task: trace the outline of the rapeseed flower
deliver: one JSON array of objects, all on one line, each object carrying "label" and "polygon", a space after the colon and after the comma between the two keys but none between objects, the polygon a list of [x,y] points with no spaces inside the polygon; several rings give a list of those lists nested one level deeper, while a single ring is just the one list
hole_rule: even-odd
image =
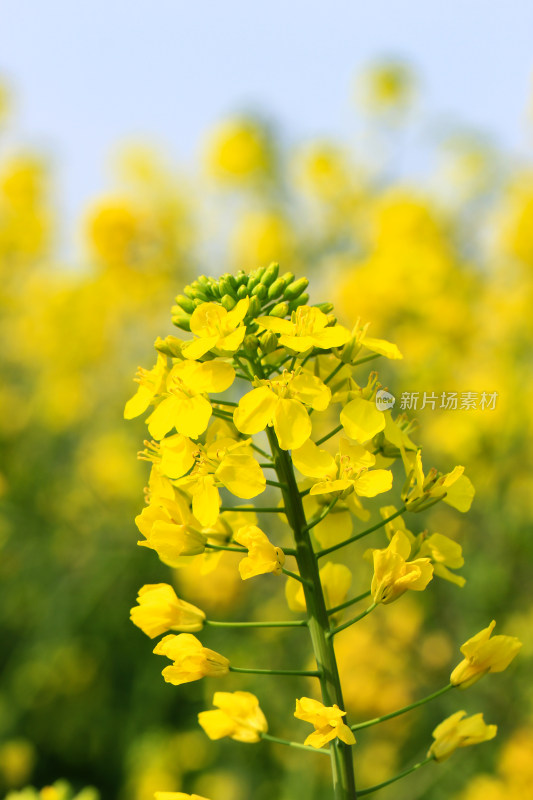
[{"label": "rapeseed flower", "polygon": [[257,697],[249,692],[238,691],[234,692],[215,692],[212,704],[218,708],[198,713],[198,722],[210,739],[216,740],[227,736],[237,741],[248,743],[255,743],[260,741],[262,733],[266,733],[268,729],[267,721],[260,707]]},{"label": "rapeseed flower", "polygon": [[211,404],[204,394],[223,392],[233,383],[235,371],[229,363],[218,361],[210,361],[202,363],[190,359],[175,363],[166,378],[166,391],[162,393],[163,398],[147,420],[149,433],[157,440],[161,440],[173,427],[182,435],[195,439],[206,430],[212,411]]},{"label": "rapeseed flower", "polygon": [[493,620],[488,627],[482,630],[464,643],[460,649],[465,658],[451,673],[450,681],[453,685],[463,689],[470,687],[484,675],[490,672],[503,672],[518,653],[522,645],[517,637],[502,635],[497,635],[491,638],[496,622]]},{"label": "rapeseed flower", "polygon": [[167,357],[161,353],[158,353],[156,364],[151,370],[146,370],[139,366],[135,380],[139,385],[136,394],[126,403],[124,414],[124,419],[131,419],[136,417],[143,413],[154,399],[162,390],[168,373],[167,364]]},{"label": "rapeseed flower", "polygon": [[190,330],[196,337],[193,341],[182,346],[182,354],[188,359],[199,359],[207,353],[214,350],[217,354],[222,355],[235,352],[242,344],[246,331],[246,327],[242,322],[248,310],[250,298],[246,297],[238,302],[232,310],[228,311],[221,305],[214,303],[203,303],[196,308],[190,318]]},{"label": "rapeseed flower", "polygon": [[327,707],[319,701],[307,697],[303,697],[296,700],[296,710],[294,714],[296,718],[310,723],[315,727],[315,731],[308,736],[303,743],[319,749],[337,737],[347,744],[355,744],[355,738],[351,730],[342,720],[346,713],[335,704],[331,707]]},{"label": "rapeseed flower", "polygon": [[174,590],[168,583],[146,584],[139,590],[137,599],[138,605],[132,608],[130,612],[131,621],[151,638],[170,630],[174,630],[191,632],[202,630],[205,617],[205,613],[195,606],[178,598]]},{"label": "rapeseed flower", "polygon": [[285,558],[283,551],[278,547],[272,545],[265,533],[255,525],[246,525],[238,530],[234,537],[235,541],[248,549],[248,555],[239,562],[239,571],[243,580],[262,574],[271,572],[277,575],[281,574]]},{"label": "rapeseed flower", "polygon": [[371,587],[372,597],[375,603],[390,603],[397,599],[407,590],[423,591],[432,579],[434,569],[429,558],[418,558],[413,561],[408,561],[411,551],[411,545],[408,538],[403,531],[397,531],[392,538],[387,548],[373,550],[374,572]]},{"label": "rapeseed flower", "polygon": [[257,386],[241,398],[233,416],[235,427],[244,434],[253,434],[262,431],[269,425],[273,426],[281,448],[287,450],[301,447],[311,434],[312,426],[306,407],[310,407],[316,410],[325,410],[330,403],[331,393],[328,387],[317,377],[306,371],[286,372],[278,378],[256,381]]},{"label": "rapeseed flower", "polygon": [[325,450],[321,449],[310,440],[292,453],[293,462],[299,471],[308,477],[321,479],[312,486],[310,493],[312,495],[339,493],[344,497],[354,492],[359,496],[372,497],[389,490],[392,486],[392,471],[382,469],[370,470],[376,461],[375,456],[359,444],[352,444],[345,438],[340,439],[339,452],[335,458]]},{"label": "rapeseed flower", "polygon": [[150,503],[134,520],[140,532],[145,536],[145,540],[140,540],[138,544],[155,550],[162,561],[170,566],[179,566],[181,556],[197,555],[204,552],[207,537],[193,526],[195,522],[189,508],[187,500],[183,494],[173,488],[173,498],[169,499],[165,496],[152,495]]},{"label": "rapeseed flower", "polygon": [[166,682],[177,685],[198,680],[204,677],[219,677],[229,672],[229,660],[220,654],[203,646],[196,637],[189,633],[183,633],[176,635],[166,635],[156,646],[153,652],[168,657],[174,663],[164,668],[162,674]]},{"label": "rapeseed flower", "polygon": [[428,751],[428,756],[432,757],[438,762],[443,761],[452,755],[457,748],[469,746],[493,739],[497,732],[497,725],[486,725],[481,713],[466,718],[466,711],[462,710],[453,714],[437,726],[432,734],[435,740]]},{"label": "rapeseed flower", "polygon": [[350,338],[350,332],[341,325],[328,326],[329,318],[319,309],[312,306],[302,305],[293,312],[290,320],[269,316],[258,317],[257,322],[262,328],[280,335],[278,344],[298,353],[303,353],[314,347],[321,349],[328,349],[344,345]]}]

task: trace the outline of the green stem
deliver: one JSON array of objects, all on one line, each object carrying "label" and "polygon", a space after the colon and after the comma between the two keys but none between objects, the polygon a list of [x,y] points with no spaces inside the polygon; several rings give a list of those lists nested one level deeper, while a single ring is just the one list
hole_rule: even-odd
[{"label": "green stem", "polygon": [[[303,586],[308,616],[308,624],[317,666],[320,673],[320,683],[323,703],[329,707],[334,703],[344,710],[344,704],[336,659],[332,639],[325,634],[329,628],[329,621],[319,574],[317,560],[314,554],[307,521],[298,489],[291,459],[289,453],[279,447],[275,433],[270,427],[266,429],[279,480],[288,486],[282,490],[288,521],[293,531],[296,544],[296,558],[300,575],[306,582]],[[336,800],[357,800],[351,747],[337,739],[330,748],[332,765],[333,783]]]},{"label": "green stem", "polygon": [[317,559],[326,555],[350,544],[366,536],[382,527],[392,520],[406,511],[406,507],[402,505],[402,508],[398,510],[393,514],[366,530],[330,547],[317,552]]},{"label": "green stem", "polygon": [[259,466],[264,469],[275,469],[275,465],[273,463],[269,462],[270,463],[260,463]]},{"label": "green stem", "polygon": [[381,357],[381,354],[376,353],[368,356],[363,357],[353,362],[352,366],[356,366],[376,359]]},{"label": "green stem", "polygon": [[252,449],[259,453],[261,455],[266,458],[270,458],[270,454],[266,452],[266,451],[262,449],[254,443],[251,444]]},{"label": "green stem", "polygon": [[324,381],[325,384],[328,384],[345,365],[345,363],[341,361],[332,371]]},{"label": "green stem", "polygon": [[331,754],[329,748],[327,749],[315,748],[311,746],[273,736],[265,733],[260,733],[261,737],[263,740],[288,746],[299,749],[310,751],[317,753],[322,753],[327,755]]},{"label": "green stem", "polygon": [[351,599],[328,610],[328,615],[332,615],[364,599],[370,595],[372,591],[368,590],[367,591]]},{"label": "green stem", "polygon": [[234,622],[228,621],[220,621],[208,620],[204,620],[204,625],[208,625],[214,627],[248,628],[272,628],[295,627],[303,627],[307,626],[307,620],[287,621],[269,621],[263,622],[257,621]]},{"label": "green stem", "polygon": [[317,670],[313,671],[307,670],[289,670],[267,669],[245,668],[239,668],[229,665],[229,672],[248,674],[274,675],[291,676],[316,677],[321,677],[321,673]]},{"label": "green stem", "polygon": [[270,480],[266,480],[266,484],[277,488],[285,488],[284,484],[283,484],[279,482]]},{"label": "green stem", "polygon": [[331,637],[361,620],[367,615],[375,609],[377,605],[376,603],[373,603],[359,615],[336,627],[332,629],[328,632],[328,636]]},{"label": "green stem", "polygon": [[340,423],[338,426],[329,433],[324,436],[315,443],[318,446],[326,441],[342,430],[343,427]]},{"label": "green stem", "polygon": [[215,404],[219,405],[223,405],[228,406],[235,407],[239,406],[237,402],[221,400],[213,400],[212,402]]},{"label": "green stem", "polygon": [[300,575],[296,573],[290,571],[285,568],[282,568],[282,572],[287,576],[295,580],[296,580],[302,584],[304,584],[308,583],[308,581]]},{"label": "green stem", "polygon": [[240,553],[246,553],[249,551],[245,548],[228,546],[222,545],[218,545],[206,542],[205,547],[213,550],[220,551],[226,551]]},{"label": "green stem", "polygon": [[433,756],[431,756],[400,773],[394,777],[388,780],[369,788],[361,790],[357,793],[359,797],[372,793],[391,784],[415,771],[433,761]]},{"label": "green stem", "polygon": [[403,714],[430,701],[454,688],[453,684],[448,684],[448,685],[433,693],[400,709],[382,716],[351,726],[352,731],[363,729],[393,718]]}]

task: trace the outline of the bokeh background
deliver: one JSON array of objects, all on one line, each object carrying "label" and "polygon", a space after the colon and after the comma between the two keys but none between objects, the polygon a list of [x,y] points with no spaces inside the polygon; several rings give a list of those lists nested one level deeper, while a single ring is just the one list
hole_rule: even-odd
[{"label": "bokeh background", "polygon": [[[169,312],[175,296],[198,272],[213,274],[280,262],[283,269],[312,278],[313,301],[333,300],[343,323],[372,322],[371,334],[396,341],[405,358],[380,373],[397,398],[404,392],[498,392],[495,410],[415,410],[426,462],[445,470],[464,463],[478,493],[468,515],[438,507],[413,525],[444,533],[462,543],[466,561],[464,588],[440,582],[414,601],[406,597],[338,638],[347,705],[353,720],[385,713],[445,684],[463,641],[496,617],[499,631],[522,637],[523,653],[506,674],[487,678],[458,699],[455,692],[421,711],[358,734],[357,758],[360,786],[380,782],[425,753],[434,724],[460,706],[500,725],[499,738],[383,792],[382,797],[470,800],[506,800],[525,797],[533,779],[531,666],[533,613],[531,580],[532,448],[533,236],[532,5],[465,3],[376,2],[371,8],[348,2],[243,3],[126,2],[77,4],[4,0],[0,12],[0,296],[1,307],[0,462],[0,784],[2,796],[29,785],[40,787],[65,779],[80,798],[114,800],[149,800],[156,789],[194,791],[217,800],[323,798],[328,778],[321,759],[268,747],[209,742],[195,721],[219,685],[207,681],[180,688],[164,685],[149,642],[127,619],[141,584],[173,580],[183,596],[222,618],[287,613],[282,594],[265,605],[268,578],[244,588],[230,556],[206,579],[194,567],[174,573],[135,545],[146,469],[135,457],[145,433],[142,421],[125,424],[121,415],[137,365],[151,366],[155,336],[173,333]],[[246,688],[262,696],[273,734],[302,736],[291,717],[294,698],[311,690],[298,684],[232,678],[223,688]],[[279,634],[262,634],[254,643],[226,633],[209,641],[240,663],[278,658]],[[350,552],[351,568],[364,589],[370,577],[362,551]],[[70,796],[65,783],[45,800]]]}]

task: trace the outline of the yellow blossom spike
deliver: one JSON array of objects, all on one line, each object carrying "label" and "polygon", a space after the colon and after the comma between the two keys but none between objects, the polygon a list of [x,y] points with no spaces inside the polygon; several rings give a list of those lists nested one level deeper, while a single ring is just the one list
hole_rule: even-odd
[{"label": "yellow blossom spike", "polygon": [[337,737],[349,745],[355,744],[355,738],[351,730],[342,720],[346,713],[335,704],[328,708],[322,703],[306,696],[296,700],[296,709],[294,714],[296,718],[310,723],[315,727],[315,731],[308,736],[304,743],[318,749],[324,746]]},{"label": "yellow blossom spike", "polygon": [[255,743],[261,741],[261,734],[268,732],[268,724],[259,704],[257,697],[249,692],[238,691],[234,692],[215,692],[213,699],[213,704],[217,709],[200,712],[198,716],[199,723],[209,738],[215,740],[225,737],[229,737],[237,741],[248,743]]},{"label": "yellow blossom spike", "polygon": [[451,756],[456,749],[488,741],[494,738],[497,732],[497,725],[486,725],[481,714],[477,714],[466,718],[466,712],[462,710],[451,715],[436,727],[432,735],[435,740],[428,751],[428,757],[432,757],[438,762],[443,761]]},{"label": "yellow blossom spike", "polygon": [[202,646],[201,642],[194,636],[188,633],[183,633],[176,635],[169,635],[163,638],[156,646],[153,652],[159,655],[163,655],[172,660],[173,664],[164,668],[162,674],[166,682],[177,685],[198,680],[206,676],[215,677],[226,675],[229,671],[229,660],[220,654]]},{"label": "yellow blossom spike", "polygon": [[411,545],[407,536],[401,531],[397,531],[386,549],[373,549],[374,573],[371,586],[371,592],[374,602],[386,604],[390,603],[397,599],[407,590],[420,591],[424,590],[433,577],[433,566],[428,558],[420,558],[408,562],[411,550]]},{"label": "yellow blossom spike", "polygon": [[138,605],[131,609],[130,616],[132,622],[151,638],[170,630],[193,632],[202,630],[206,614],[197,607],[178,598],[172,586],[165,583],[144,585],[139,591],[137,599]]},{"label": "yellow blossom spike", "polygon": [[272,545],[265,533],[255,525],[246,525],[238,530],[234,537],[235,541],[248,549],[248,556],[242,559],[239,564],[239,571],[243,580],[262,574],[273,573],[280,576],[285,557],[281,549]]},{"label": "yellow blossom spike", "polygon": [[197,338],[183,346],[182,353],[186,358],[196,360],[212,350],[223,353],[233,353],[240,347],[246,333],[246,326],[241,324],[248,310],[250,298],[246,297],[238,302],[234,308],[229,312],[221,305],[214,303],[203,303],[196,308],[192,314],[190,321],[190,330]]},{"label": "yellow blossom spike", "polygon": [[487,673],[504,671],[516,656],[523,645],[517,637],[502,635],[497,635],[491,638],[496,623],[493,619],[489,626],[465,642],[460,649],[465,658],[453,671],[450,677],[450,682],[461,689],[465,689],[471,686]]}]

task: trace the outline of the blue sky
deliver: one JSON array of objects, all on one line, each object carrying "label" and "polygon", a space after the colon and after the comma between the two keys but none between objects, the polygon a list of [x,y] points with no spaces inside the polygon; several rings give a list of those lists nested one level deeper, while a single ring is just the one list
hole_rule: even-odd
[{"label": "blue sky", "polygon": [[531,93],[533,64],[533,3],[527,0],[456,0],[425,2],[418,0],[375,0],[372,4],[346,0],[271,0],[267,3],[238,0],[142,0],[94,0],[85,3],[62,0],[0,0],[0,73],[9,79],[18,99],[16,136],[51,153],[59,176],[59,193],[72,214],[106,185],[105,169],[111,149],[124,139],[143,138],[165,148],[185,166],[193,160],[203,133],[218,119],[234,110],[257,109],[279,121],[282,132],[291,141],[318,135],[350,136],[355,112],[350,98],[355,72],[370,60],[387,53],[407,58],[423,77],[426,108],[440,119],[457,118],[472,127],[491,132],[503,146],[518,149],[525,140],[524,109]]}]

